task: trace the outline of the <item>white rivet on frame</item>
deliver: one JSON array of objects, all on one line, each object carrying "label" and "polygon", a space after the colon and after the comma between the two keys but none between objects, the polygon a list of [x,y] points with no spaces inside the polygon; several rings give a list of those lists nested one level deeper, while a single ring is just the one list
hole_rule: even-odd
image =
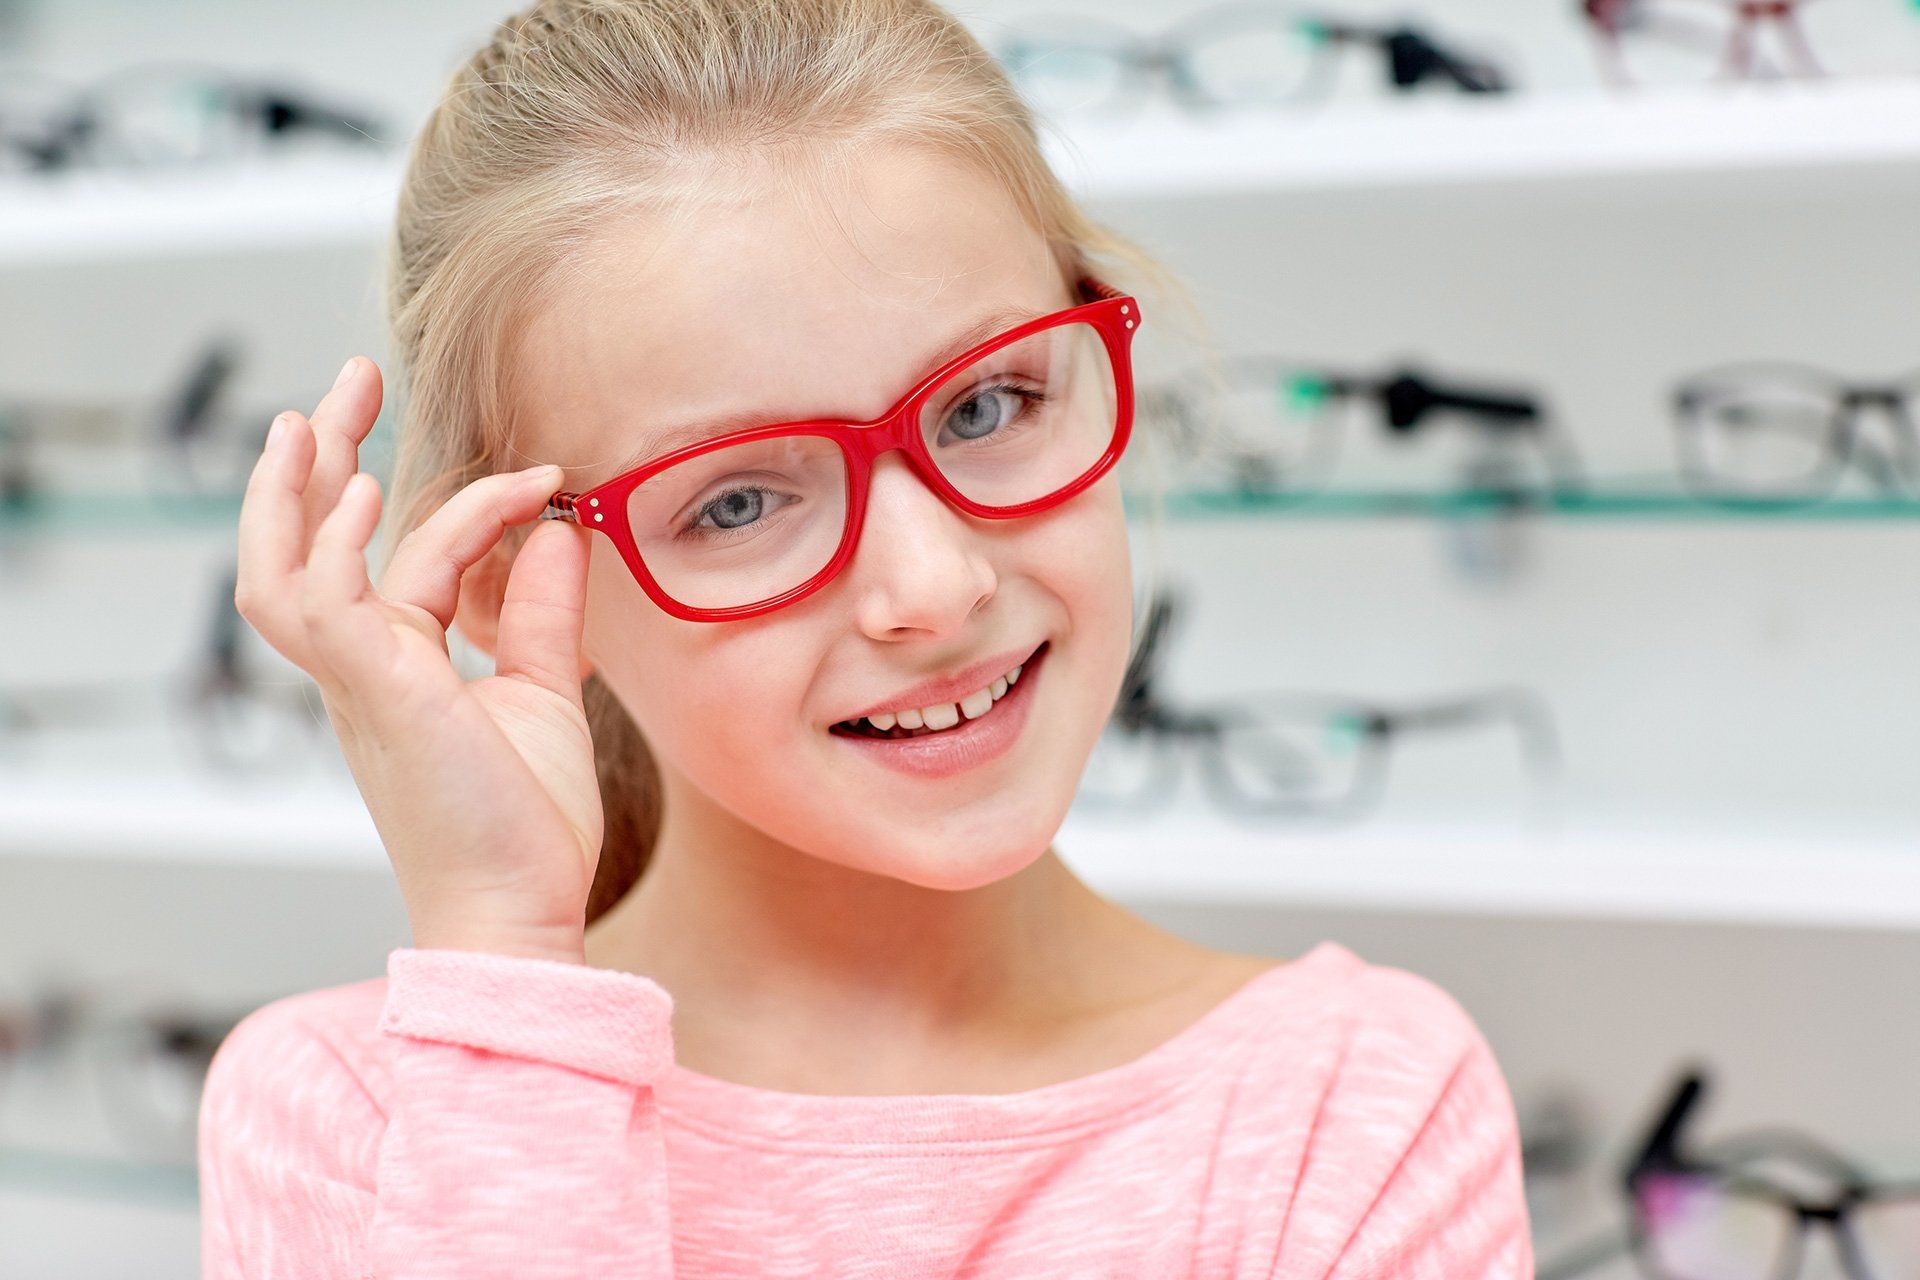
[{"label": "white rivet on frame", "polygon": [[594,518],[596,522],[602,521],[605,517],[599,513],[595,513]]}]

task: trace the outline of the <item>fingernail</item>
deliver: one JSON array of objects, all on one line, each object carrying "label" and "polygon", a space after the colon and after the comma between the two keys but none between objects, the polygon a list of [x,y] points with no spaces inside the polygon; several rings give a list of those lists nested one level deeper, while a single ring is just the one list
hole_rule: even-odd
[{"label": "fingernail", "polygon": [[563,469],[556,464],[542,464],[525,470],[522,474],[529,480],[556,481],[560,478]]},{"label": "fingernail", "polygon": [[356,368],[357,357],[352,357],[345,363],[337,376],[333,387],[336,389],[346,382]]},{"label": "fingernail", "polygon": [[267,448],[273,448],[283,441],[290,427],[290,414],[284,412],[273,419],[266,441]]}]

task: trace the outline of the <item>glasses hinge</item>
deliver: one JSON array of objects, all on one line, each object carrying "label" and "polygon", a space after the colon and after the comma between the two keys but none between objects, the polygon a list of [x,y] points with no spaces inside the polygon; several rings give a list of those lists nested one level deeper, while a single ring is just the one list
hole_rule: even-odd
[{"label": "glasses hinge", "polygon": [[547,508],[541,514],[540,519],[559,519],[579,524],[575,503],[580,495],[568,492],[558,492],[550,498]]}]

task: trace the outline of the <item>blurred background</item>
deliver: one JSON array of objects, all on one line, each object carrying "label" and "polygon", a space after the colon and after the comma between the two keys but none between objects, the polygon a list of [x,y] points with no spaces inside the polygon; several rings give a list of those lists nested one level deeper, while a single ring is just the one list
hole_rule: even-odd
[{"label": "blurred background", "polygon": [[[1329,1],[1330,7],[984,0],[957,7],[1045,115],[1050,154],[1096,215],[1141,240],[1188,281],[1226,359],[1211,379],[1147,324],[1138,345],[1142,440],[1125,464],[1147,636],[1058,849],[1095,887],[1208,944],[1285,957],[1328,937],[1445,986],[1485,1030],[1515,1091],[1541,1275],[1771,1278],[1791,1242],[1791,1202],[1854,1186],[1877,1206],[1853,1223],[1882,1277],[1920,1276],[1920,1141],[1912,1064],[1920,1052],[1920,349],[1920,7],[1911,0],[1530,0]],[[313,406],[351,353],[386,362],[377,271],[403,153],[441,84],[508,10],[467,0],[267,6],[222,0],[0,0],[0,1276],[196,1276],[194,1134],[200,1074],[227,1028],[279,995],[376,976],[409,933],[392,875],[313,692],[231,610],[237,494],[275,411]],[[1804,1275],[1842,1274],[1833,1240],[1814,1235]],[[364,465],[382,468],[396,406],[388,400]]]}]

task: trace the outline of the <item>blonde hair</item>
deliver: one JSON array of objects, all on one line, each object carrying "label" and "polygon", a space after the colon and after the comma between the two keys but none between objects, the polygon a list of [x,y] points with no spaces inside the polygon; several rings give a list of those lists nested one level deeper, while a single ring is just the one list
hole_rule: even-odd
[{"label": "blonde hair", "polygon": [[[1178,304],[1176,330],[1198,334],[1206,327],[1182,284],[1133,242],[1084,216],[1043,157],[1033,117],[997,63],[955,17],[928,0],[541,0],[502,21],[488,44],[454,72],[410,149],[387,253],[386,284],[391,353],[402,403],[379,558],[383,570],[400,538],[465,485],[487,474],[528,465],[516,450],[513,335],[566,281],[611,222],[639,208],[675,217],[690,178],[713,170],[713,160],[856,148],[888,138],[939,147],[999,179],[1048,243],[1068,280],[1087,271],[1142,297],[1142,314],[1155,319],[1154,298]],[[660,823],[660,780],[646,741],[616,695],[594,674],[583,689],[607,825],[586,915],[588,924],[616,903],[645,869]],[[513,551],[531,527],[522,526],[508,540]]]}]

